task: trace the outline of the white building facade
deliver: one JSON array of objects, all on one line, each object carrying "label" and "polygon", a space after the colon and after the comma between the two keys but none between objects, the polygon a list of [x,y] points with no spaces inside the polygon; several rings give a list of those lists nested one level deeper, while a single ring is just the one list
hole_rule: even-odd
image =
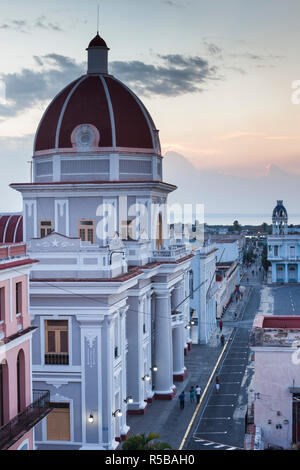
[{"label": "white building facade", "polygon": [[176,187],[162,181],[162,160],[158,132],[146,108],[128,88],[108,73],[108,47],[98,34],[88,46],[88,72],[61,91],[48,107],[37,130],[34,146],[32,183],[10,185],[23,196],[23,231],[30,255],[39,261],[32,270],[30,284],[30,298],[32,325],[39,327],[33,342],[33,385],[35,389],[49,389],[51,396],[52,413],[35,431],[37,449],[115,449],[127,434],[126,412],[143,414],[148,402],[154,399],[172,399],[176,390],[174,381],[183,380],[186,375],[183,356],[191,346],[189,296],[189,274],[192,255],[187,244],[169,240],[166,212],[167,197]]},{"label": "white building facade", "polygon": [[299,450],[300,444],[300,392],[299,369],[299,343],[300,321],[299,316],[269,316],[257,315],[254,321],[253,328],[250,338],[250,345],[254,355],[254,426],[261,430],[262,448],[278,446],[284,449],[290,449],[296,446]]},{"label": "white building facade", "polygon": [[271,264],[271,273],[272,283],[300,283],[300,233],[290,232],[288,226],[288,214],[282,200],[278,200],[276,206],[273,211],[272,222],[272,235],[268,236],[267,242],[268,244],[268,259]]},{"label": "white building facade", "polygon": [[190,299],[191,319],[194,323],[191,327],[191,334],[193,343],[198,344],[207,344],[212,333],[216,325],[216,255],[217,250],[215,244],[211,243],[207,243],[202,247],[194,250],[194,257],[191,262],[190,279]]}]

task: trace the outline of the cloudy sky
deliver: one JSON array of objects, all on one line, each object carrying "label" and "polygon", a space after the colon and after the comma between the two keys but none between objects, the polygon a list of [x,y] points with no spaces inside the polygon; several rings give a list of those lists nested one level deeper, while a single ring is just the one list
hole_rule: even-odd
[{"label": "cloudy sky", "polygon": [[[300,78],[300,4],[299,0],[157,0],[95,0],[85,2],[74,0],[17,0],[6,2],[0,0],[1,9],[0,30],[0,147],[1,168],[0,211],[20,210],[20,198],[6,187],[12,182],[28,180],[34,133],[45,107],[59,90],[86,70],[86,46],[97,30],[97,5],[100,4],[100,33],[110,48],[110,72],[130,86],[141,98],[151,113],[160,132],[163,152],[182,154],[198,171],[214,171],[228,175],[253,178],[253,182],[267,174],[272,165],[291,173],[300,174],[300,105],[292,104],[293,83]],[[274,191],[273,199],[280,196]]]}]

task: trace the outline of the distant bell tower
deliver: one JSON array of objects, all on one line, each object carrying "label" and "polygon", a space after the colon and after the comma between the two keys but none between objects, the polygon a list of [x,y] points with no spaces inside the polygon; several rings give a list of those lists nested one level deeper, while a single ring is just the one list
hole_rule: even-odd
[{"label": "distant bell tower", "polygon": [[288,216],[287,211],[283,204],[283,200],[277,200],[277,204],[273,211],[272,218],[272,233],[275,235],[286,235],[288,232]]}]

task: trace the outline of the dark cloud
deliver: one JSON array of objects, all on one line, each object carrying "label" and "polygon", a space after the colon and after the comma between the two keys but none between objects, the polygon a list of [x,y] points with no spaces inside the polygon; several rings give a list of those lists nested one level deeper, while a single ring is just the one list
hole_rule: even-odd
[{"label": "dark cloud", "polygon": [[24,33],[30,33],[34,29],[39,29],[50,30],[58,32],[62,32],[63,30],[58,23],[50,21],[44,16],[40,16],[35,20],[29,22],[25,20],[21,20],[9,19],[4,22],[0,24],[0,29],[7,30],[13,30]]},{"label": "dark cloud", "polygon": [[70,82],[84,73],[84,68],[83,64],[78,64],[73,59],[57,54],[53,53],[41,57],[34,56],[35,61],[39,68],[38,70],[23,69],[18,73],[1,74],[1,79],[5,84],[7,104],[0,104],[0,117],[7,117],[14,116],[23,111],[30,108],[39,103],[52,98],[64,87]]},{"label": "dark cloud", "polygon": [[162,0],[162,4],[163,3],[171,7],[185,7],[191,4],[191,0]]},{"label": "dark cloud", "polygon": [[209,42],[204,39],[203,42],[209,54],[215,58],[222,59],[222,50],[220,47],[213,43]]},{"label": "dark cloud", "polygon": [[[127,62],[115,61],[110,64],[110,68],[113,74],[125,82],[140,95],[178,96],[189,93],[201,92],[206,84],[212,80],[218,79],[216,67],[210,65],[207,60],[197,56],[193,57],[187,57],[178,54],[157,56],[160,61],[159,65],[148,64],[138,61]],[[71,81],[85,73],[85,64],[79,64],[69,57],[53,53],[42,56],[33,56],[37,68],[34,70],[27,68],[17,73],[2,74],[1,78],[5,85],[7,104],[0,104],[0,118],[13,116],[42,102],[51,99],[64,87]]]},{"label": "dark cloud", "polygon": [[34,23],[34,27],[43,29],[56,31],[61,32],[64,30],[57,24],[47,20],[48,19],[44,16],[39,16]]},{"label": "dark cloud", "polygon": [[200,57],[188,57],[177,54],[175,55],[169,55],[157,56],[161,59],[162,65],[150,65],[139,61],[123,62],[116,61],[111,64],[112,73],[121,79],[140,94],[145,95],[177,96],[189,93],[201,92],[204,86],[208,81],[218,79],[217,72],[217,67],[209,65],[208,61]]},{"label": "dark cloud", "polygon": [[244,52],[242,53],[233,53],[229,54],[230,57],[236,59],[245,59],[254,62],[258,63],[260,66],[263,62],[267,64],[271,61],[276,61],[280,60],[284,58],[284,56],[280,55],[268,54],[262,55],[264,54],[257,54],[249,52]]}]

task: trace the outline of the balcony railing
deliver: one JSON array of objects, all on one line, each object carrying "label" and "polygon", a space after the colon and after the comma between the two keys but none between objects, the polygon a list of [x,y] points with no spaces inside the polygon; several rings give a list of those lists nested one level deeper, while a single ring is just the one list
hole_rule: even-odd
[{"label": "balcony railing", "polygon": [[153,260],[156,261],[175,261],[187,255],[188,253],[187,249],[185,245],[176,245],[174,246],[157,250],[153,250]]},{"label": "balcony railing", "polygon": [[67,354],[52,353],[49,353],[45,354],[45,364],[48,365],[69,365],[69,355]]},{"label": "balcony railing", "polygon": [[33,402],[6,424],[0,428],[0,450],[7,450],[40,421],[49,414],[52,410],[49,405],[50,399],[50,391],[34,390],[33,393]]}]

